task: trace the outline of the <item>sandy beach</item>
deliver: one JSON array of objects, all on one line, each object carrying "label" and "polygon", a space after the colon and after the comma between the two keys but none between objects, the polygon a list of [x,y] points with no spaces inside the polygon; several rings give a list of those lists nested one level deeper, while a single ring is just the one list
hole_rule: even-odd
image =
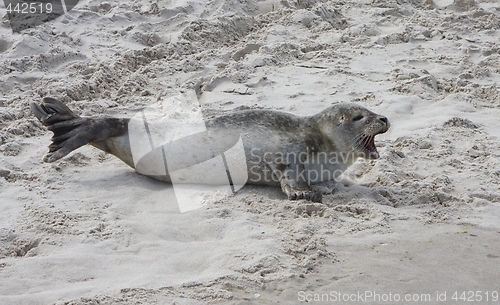
[{"label": "sandy beach", "polygon": [[[500,5],[497,0],[372,0],[314,1],[310,0],[110,1],[82,0],[71,10],[57,19],[17,33],[12,32],[4,4],[0,4],[0,229],[0,304],[66,305],[127,304],[500,304]],[[52,135],[32,114],[28,105],[47,96],[57,97],[81,116],[116,115],[130,116],[147,107],[185,106],[188,101],[198,103],[205,118],[245,109],[272,109],[300,115],[311,115],[339,102],[355,102],[389,118],[391,130],[375,138],[380,160],[360,160],[343,175],[334,194],[323,196],[323,202],[289,201],[279,188],[246,185],[234,195],[201,192],[200,207],[186,212],[179,207],[172,186],[138,174],[115,157],[88,145],[53,163],[42,162]]]}]

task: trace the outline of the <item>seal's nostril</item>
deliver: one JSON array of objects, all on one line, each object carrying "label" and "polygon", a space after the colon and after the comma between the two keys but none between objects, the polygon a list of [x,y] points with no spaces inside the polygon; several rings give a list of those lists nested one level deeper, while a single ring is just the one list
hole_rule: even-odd
[{"label": "seal's nostril", "polygon": [[379,117],[380,121],[381,121],[386,124],[388,123],[388,119],[385,117]]}]

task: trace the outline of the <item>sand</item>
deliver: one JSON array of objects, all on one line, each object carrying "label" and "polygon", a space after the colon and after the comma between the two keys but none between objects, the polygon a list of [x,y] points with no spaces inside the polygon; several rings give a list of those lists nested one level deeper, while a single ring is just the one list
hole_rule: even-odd
[{"label": "sand", "polygon": [[[408,297],[416,304],[460,304],[472,299],[477,304],[492,304],[500,289],[500,119],[500,4],[495,0],[254,1],[250,0],[100,2],[83,0],[65,16],[20,33],[12,33],[3,6],[0,10],[0,180],[0,304],[267,304],[338,303],[339,298],[354,304],[402,304]],[[381,158],[375,161],[359,161],[344,175],[334,194],[325,196],[322,204],[287,200],[278,188],[245,186],[233,196],[207,196],[199,208],[181,214],[171,186],[140,175],[115,158],[87,145],[54,164],[42,163],[51,136],[29,111],[29,103],[48,95],[58,97],[81,115],[128,115],[176,96],[197,96],[206,117],[240,109],[274,109],[302,115],[314,114],[336,102],[354,101],[390,118],[391,131],[376,138]]]}]

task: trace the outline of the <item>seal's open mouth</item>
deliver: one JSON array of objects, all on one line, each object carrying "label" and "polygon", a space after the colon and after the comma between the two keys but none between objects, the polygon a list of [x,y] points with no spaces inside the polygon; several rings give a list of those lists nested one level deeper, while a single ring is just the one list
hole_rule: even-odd
[{"label": "seal's open mouth", "polygon": [[377,159],[379,158],[379,154],[375,145],[374,140],[374,135],[370,136],[365,136],[361,138],[360,143],[360,144],[363,149],[365,154],[366,154],[365,158],[370,159]]}]

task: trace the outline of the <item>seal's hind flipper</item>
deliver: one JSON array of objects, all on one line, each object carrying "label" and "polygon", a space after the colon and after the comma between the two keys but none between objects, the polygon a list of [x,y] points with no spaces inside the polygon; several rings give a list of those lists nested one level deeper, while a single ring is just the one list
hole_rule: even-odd
[{"label": "seal's hind flipper", "polygon": [[30,106],[32,112],[47,129],[53,132],[52,142],[49,146],[49,151],[43,159],[46,162],[53,162],[62,158],[74,150],[89,143],[107,152],[111,150],[103,143],[98,144],[93,141],[99,141],[125,134],[128,129],[128,119],[107,118],[82,118],[75,114],[65,105],[55,98],[45,97],[41,104],[31,103]]},{"label": "seal's hind flipper", "polygon": [[74,150],[92,141],[92,134],[84,131],[83,125],[88,125],[90,119],[80,117],[75,114],[65,105],[57,99],[49,97],[45,97],[41,104],[31,103],[30,108],[33,113],[43,125],[47,126],[48,130],[52,131],[54,135],[52,139],[52,143],[49,147],[49,153],[42,159],[46,162],[53,162],[65,156]]}]

